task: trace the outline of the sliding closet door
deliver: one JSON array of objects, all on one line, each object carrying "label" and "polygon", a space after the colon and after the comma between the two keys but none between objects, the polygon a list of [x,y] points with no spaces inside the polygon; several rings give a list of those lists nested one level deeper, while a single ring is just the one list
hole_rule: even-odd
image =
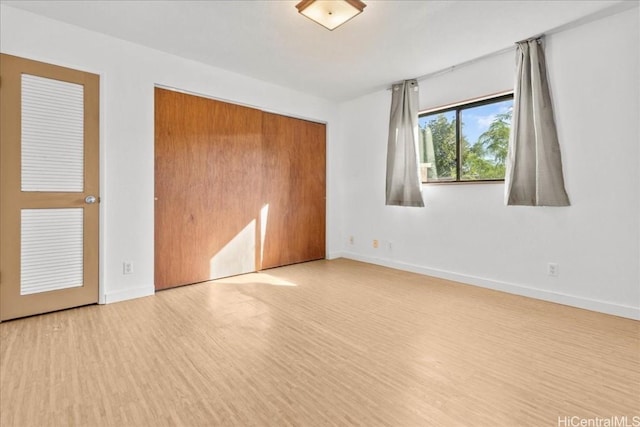
[{"label": "sliding closet door", "polygon": [[177,92],[155,88],[155,286],[158,290],[257,270],[258,221],[260,210],[260,183],[262,111]]},{"label": "sliding closet door", "polygon": [[262,227],[265,231],[263,236],[262,261],[262,269],[325,258],[325,158],[325,125],[264,112],[263,121],[263,164],[262,193],[264,210]]}]

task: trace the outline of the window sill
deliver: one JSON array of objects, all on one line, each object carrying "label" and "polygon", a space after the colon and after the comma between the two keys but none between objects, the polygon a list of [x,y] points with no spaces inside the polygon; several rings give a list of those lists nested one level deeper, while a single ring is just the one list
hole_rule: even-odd
[{"label": "window sill", "polygon": [[465,185],[470,184],[474,185],[481,184],[504,184],[505,181],[503,180],[487,180],[465,181],[441,181],[421,182],[422,185]]}]

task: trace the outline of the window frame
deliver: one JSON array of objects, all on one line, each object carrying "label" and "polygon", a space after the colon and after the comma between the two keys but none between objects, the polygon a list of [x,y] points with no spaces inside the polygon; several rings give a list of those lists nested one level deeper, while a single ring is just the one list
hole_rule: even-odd
[{"label": "window frame", "polygon": [[455,112],[456,130],[455,140],[456,148],[456,174],[455,179],[450,180],[430,181],[421,181],[421,184],[468,184],[491,183],[504,183],[505,179],[485,179],[463,180],[461,178],[462,161],[461,152],[461,145],[462,123],[460,119],[461,111],[468,109],[509,100],[514,101],[514,90],[501,92],[481,97],[420,111],[418,114],[418,122],[421,117],[451,112]]}]

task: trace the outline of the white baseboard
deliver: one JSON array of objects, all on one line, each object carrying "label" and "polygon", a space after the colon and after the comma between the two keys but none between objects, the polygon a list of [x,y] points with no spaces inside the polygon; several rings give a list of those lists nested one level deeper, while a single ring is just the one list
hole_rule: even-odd
[{"label": "white baseboard", "polygon": [[326,258],[327,260],[331,260],[339,258],[347,258],[349,257],[345,256],[345,253],[341,251],[336,251],[332,252],[329,252],[327,253]]},{"label": "white baseboard", "polygon": [[640,320],[640,307],[636,307],[618,304],[538,289],[525,286],[442,270],[379,258],[367,256],[349,252],[336,252],[331,254],[331,259],[341,257],[425,275],[454,281],[509,293],[594,311],[636,320]]},{"label": "white baseboard", "polygon": [[155,291],[154,287],[145,286],[143,287],[138,287],[110,293],[106,293],[104,300],[104,304],[108,304],[128,300],[147,296],[154,295]]}]

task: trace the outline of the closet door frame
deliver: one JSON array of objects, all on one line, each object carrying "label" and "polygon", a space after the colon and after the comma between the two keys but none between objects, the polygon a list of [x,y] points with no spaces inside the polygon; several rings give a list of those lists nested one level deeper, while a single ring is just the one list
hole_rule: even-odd
[{"label": "closet door frame", "polygon": [[[205,111],[188,106],[191,101],[189,97],[198,98],[203,105],[208,103],[213,107],[224,105],[231,110],[250,110],[260,115],[260,137],[252,139],[253,148],[261,153],[243,168],[243,174],[250,176],[253,181],[252,189],[258,195],[258,204],[251,196],[245,204],[240,200],[234,200],[233,203],[244,205],[245,210],[237,212],[230,210],[230,215],[237,215],[243,218],[242,224],[251,222],[255,236],[254,263],[251,272],[282,265],[325,258],[326,249],[326,124],[298,119],[266,112],[257,109],[165,87],[156,86],[155,91],[156,98],[155,103],[155,226],[155,286],[157,290],[215,279],[226,276],[213,274],[213,267],[208,271],[212,274],[207,274],[208,263],[215,258],[223,243],[228,247],[234,243],[229,240],[228,230],[221,229],[215,230],[218,226],[226,224],[224,219],[214,219],[206,229],[206,233],[218,233],[225,236],[221,241],[207,237],[208,241],[194,244],[187,248],[188,244],[180,240],[190,235],[188,219],[198,222],[214,206],[207,201],[198,202],[205,208],[192,209],[186,205],[183,210],[180,204],[191,198],[214,194],[226,203],[230,203],[231,193],[220,191],[212,180],[206,179],[209,187],[205,193],[188,194],[197,191],[198,182],[192,182],[190,186],[179,184],[180,188],[174,188],[171,193],[165,191],[166,187],[173,185],[174,180],[172,174],[190,174],[186,167],[192,167],[204,173],[217,174],[215,163],[211,163],[208,169],[202,168],[200,164],[203,160],[213,162],[213,157],[192,145],[193,151],[200,153],[189,159],[174,155],[169,156],[162,151],[174,145],[163,140],[170,134],[177,144],[187,144],[183,149],[188,151],[188,141],[177,136],[176,131],[182,132],[188,128],[179,123],[173,129],[171,123],[163,123],[173,117],[162,112],[168,107],[162,105],[161,97],[168,96],[175,98],[173,106],[176,110],[173,114],[178,121],[191,120],[186,116],[177,117],[178,112],[186,115],[193,114],[205,120],[216,120]],[[286,121],[291,121],[304,128],[305,124],[317,130],[321,129],[321,155],[317,162],[318,168],[314,175],[320,174],[320,180],[316,184],[321,183],[322,190],[314,189],[313,194],[321,199],[316,203],[321,203],[321,213],[315,214],[314,218],[319,218],[315,228],[321,228],[321,232],[316,232],[314,239],[321,239],[320,243],[314,242],[312,256],[302,255],[294,258],[288,255],[283,258],[279,257],[275,262],[270,261],[264,262],[264,248],[273,248],[272,252],[287,249],[287,244],[274,244],[276,235],[298,235],[295,247],[305,249],[305,245],[299,242],[304,239],[300,235],[305,229],[298,224],[305,223],[294,216],[304,211],[305,189],[296,187],[294,182],[286,190],[296,192],[297,196],[285,200],[294,200],[297,206],[280,206],[277,210],[264,194],[276,192],[281,181],[275,180],[270,184],[264,180],[270,180],[281,171],[286,170],[282,164],[270,163],[265,160],[264,134],[263,119],[272,115]],[[195,263],[185,257],[184,264],[193,264],[185,267],[171,258],[171,254],[187,254],[197,259]],[[273,220],[273,214],[278,211],[290,217],[275,228],[276,221]],[[164,214],[170,206],[177,204],[176,212],[181,212],[169,220]],[[180,279],[172,278],[171,268],[184,270]],[[218,174],[220,185],[233,186],[231,182]],[[286,153],[287,165],[298,164],[297,160],[289,158],[290,153]],[[301,142],[290,135],[283,135],[292,144]],[[225,275],[243,274],[249,271],[239,270]],[[300,146],[290,152],[301,153],[304,147]],[[297,226],[293,233],[284,227]],[[224,121],[235,120],[232,116],[227,116]],[[179,168],[174,168],[175,164],[184,166],[180,172]],[[234,151],[233,144],[229,142],[229,150]],[[236,224],[231,236],[238,232]],[[246,190],[244,185],[240,185],[241,193]],[[185,106],[180,106],[175,102],[185,102]],[[228,141],[233,141],[233,136],[228,136]],[[242,150],[238,150],[238,155],[242,157]],[[247,126],[251,128],[249,132],[256,131],[253,127]],[[201,139],[209,136],[200,134]],[[195,140],[190,144],[200,144]],[[228,165],[218,165],[222,169]],[[198,127],[197,121],[192,126]],[[245,239],[245,246],[249,239]]]}]

